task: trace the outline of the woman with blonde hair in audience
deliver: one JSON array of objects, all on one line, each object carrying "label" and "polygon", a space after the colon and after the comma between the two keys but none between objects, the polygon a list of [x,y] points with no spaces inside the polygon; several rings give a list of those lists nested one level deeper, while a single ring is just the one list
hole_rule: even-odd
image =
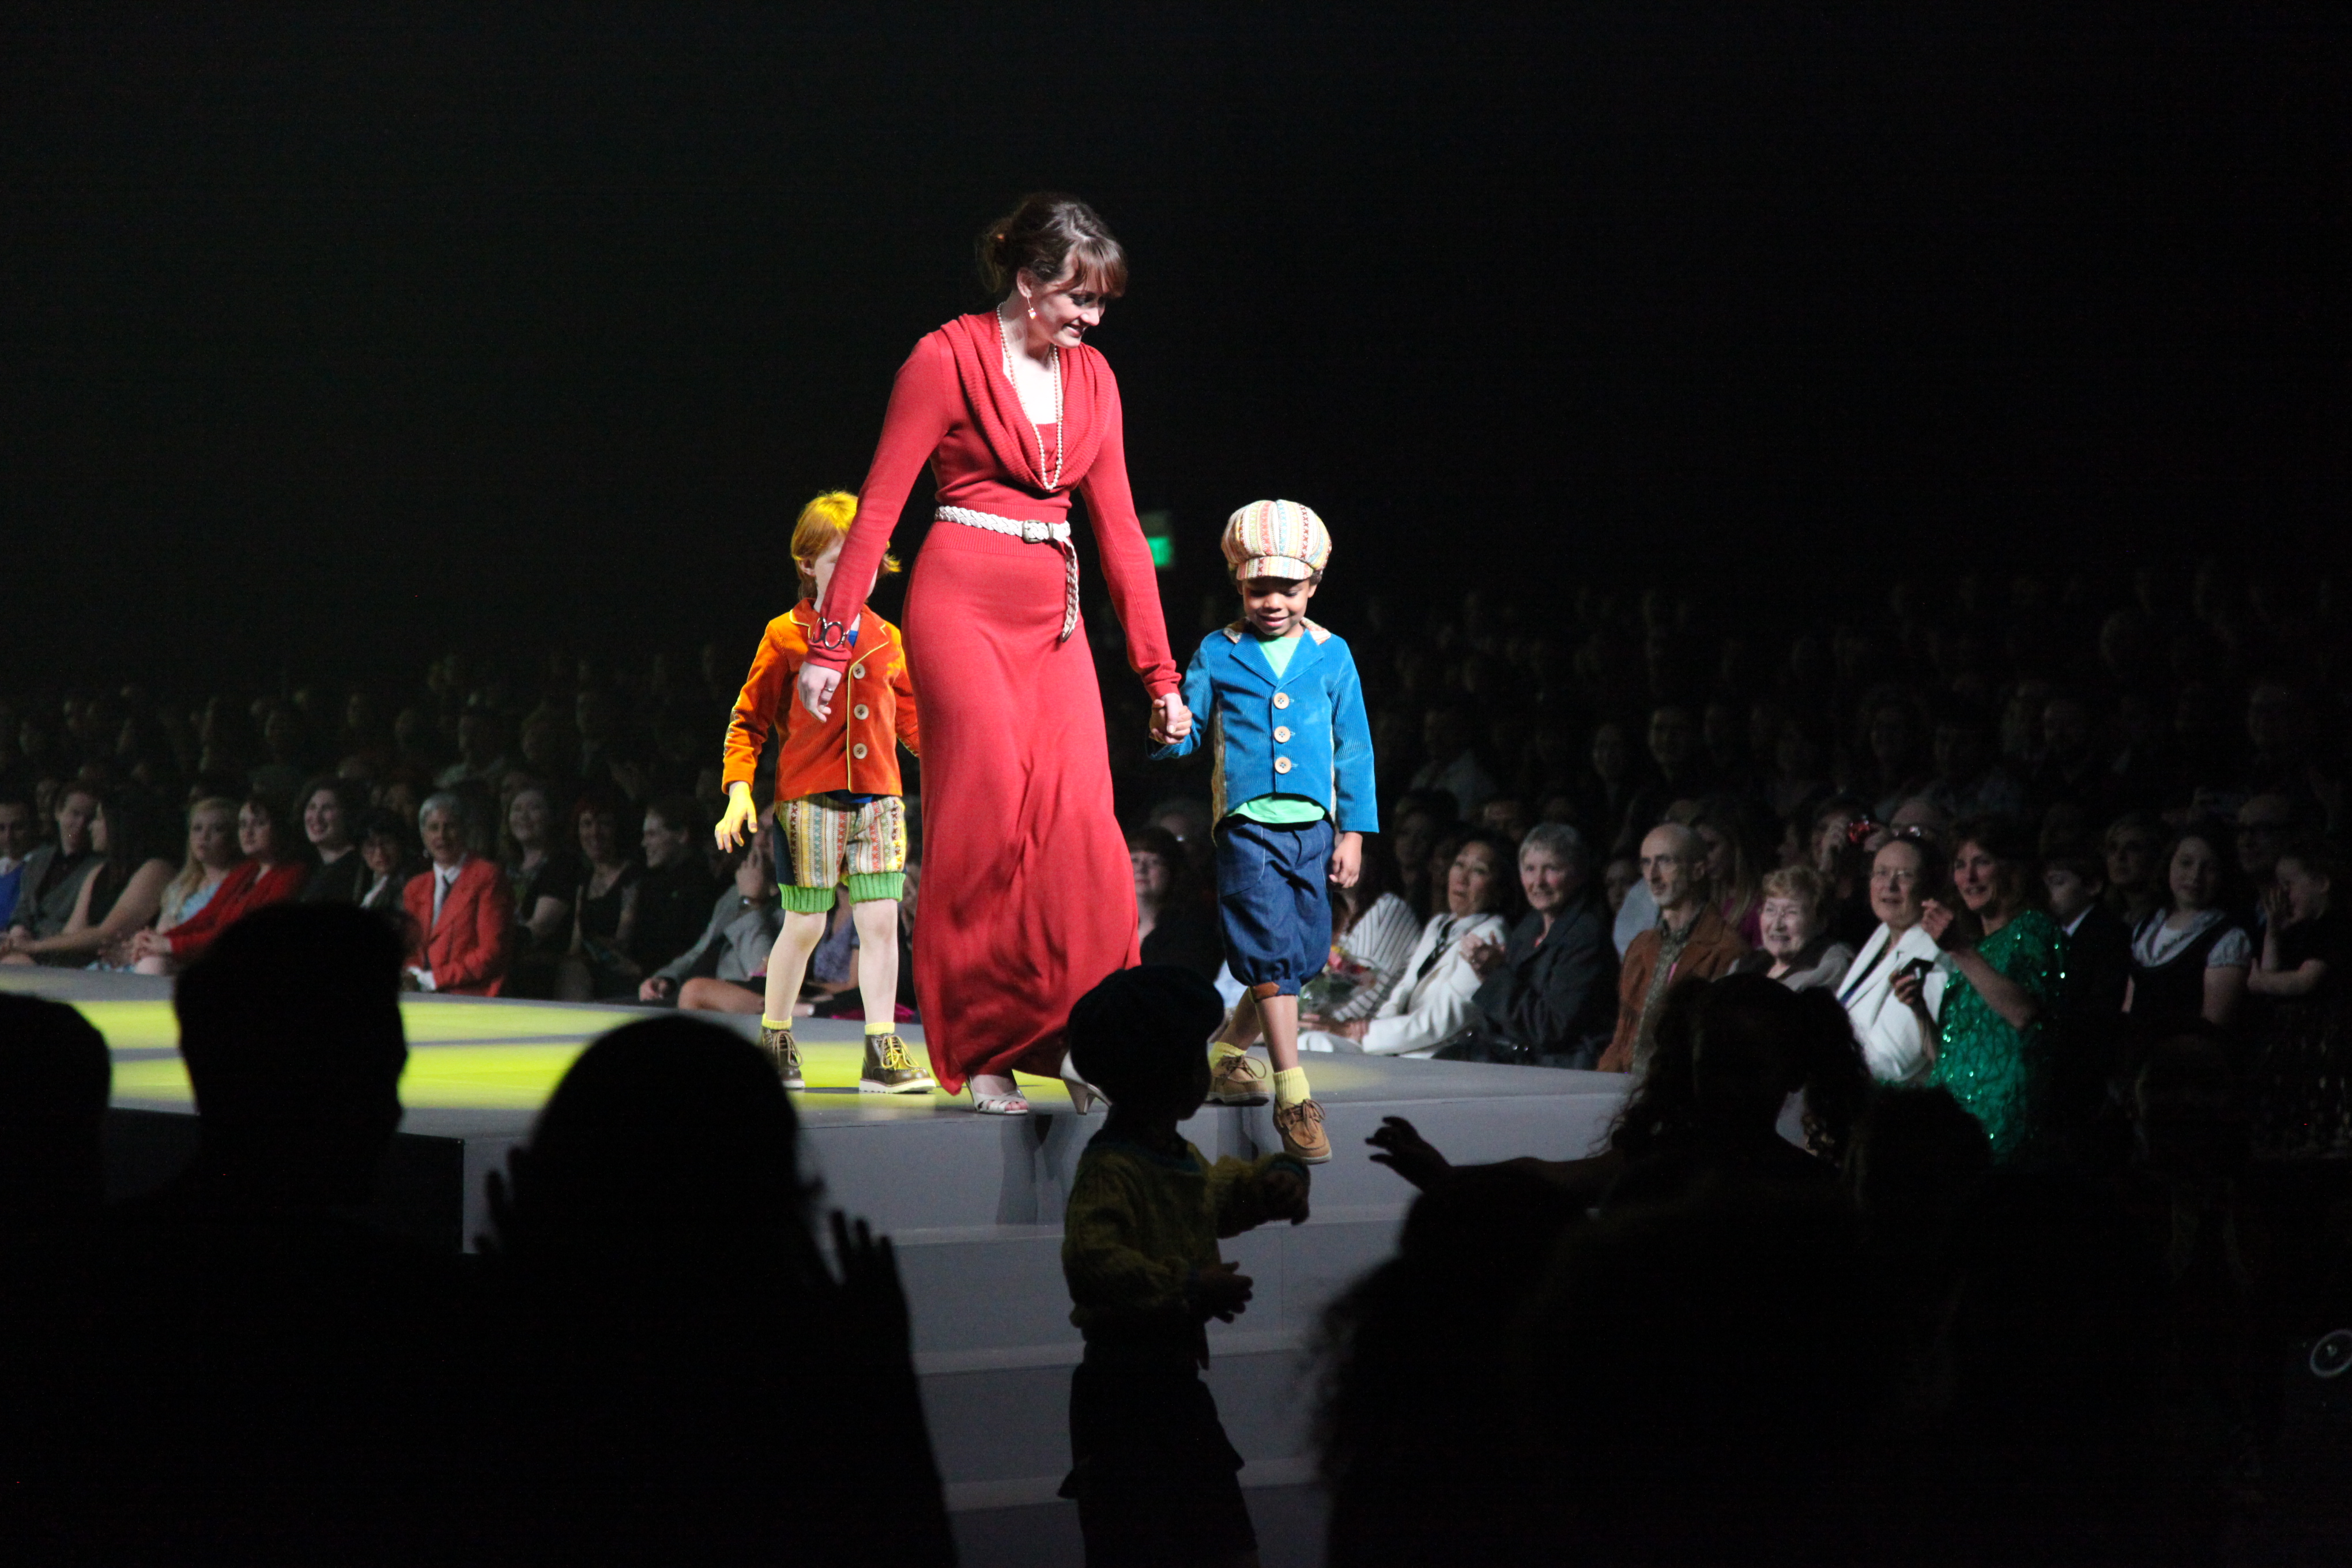
[{"label": "woman with blonde hair in audience", "polygon": [[100,963],[111,952],[123,951],[129,938],[155,919],[173,870],[168,860],[150,853],[152,837],[141,813],[120,795],[101,795],[91,830],[93,849],[103,859],[96,873],[85,879],[63,931],[37,940],[21,927],[8,931],[0,963],[61,965]]},{"label": "woman with blonde hair in audience", "polygon": [[1730,973],[1760,973],[1794,992],[1825,987],[1835,994],[1854,957],[1853,948],[1835,939],[1829,927],[1832,899],[1828,880],[1808,865],[1781,867],[1765,875],[1760,884],[1759,918],[1760,942],[1757,950],[1735,962]]},{"label": "woman with blonde hair in audience", "polygon": [[237,834],[237,802],[226,796],[206,795],[188,807],[185,859],[180,870],[163,889],[154,930],[165,933],[200,912],[243,858]]},{"label": "woman with blonde hair in audience", "polygon": [[132,941],[131,954],[141,973],[171,973],[201,953],[222,931],[252,910],[298,897],[310,868],[298,850],[299,826],[285,804],[257,794],[248,796],[238,809],[238,841],[246,858],[228,876],[201,912],[185,919],[171,931],[141,931]]}]

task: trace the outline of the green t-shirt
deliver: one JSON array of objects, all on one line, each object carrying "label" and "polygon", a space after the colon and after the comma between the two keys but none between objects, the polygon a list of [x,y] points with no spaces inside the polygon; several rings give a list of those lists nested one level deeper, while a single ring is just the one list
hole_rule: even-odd
[{"label": "green t-shirt", "polygon": [[[1234,808],[1232,815],[1271,825],[1285,826],[1316,822],[1327,815],[1322,806],[1311,800],[1296,795],[1266,795],[1249,800]],[[1276,638],[1253,637],[1253,640],[1278,679],[1284,675],[1297,650],[1302,637],[1296,635]]]}]

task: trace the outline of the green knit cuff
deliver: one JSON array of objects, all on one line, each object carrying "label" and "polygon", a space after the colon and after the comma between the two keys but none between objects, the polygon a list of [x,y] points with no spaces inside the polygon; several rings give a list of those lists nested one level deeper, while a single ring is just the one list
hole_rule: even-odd
[{"label": "green knit cuff", "polygon": [[884,900],[898,901],[903,898],[905,876],[903,870],[881,873],[849,873],[844,880],[852,904]]},{"label": "green knit cuff", "polygon": [[835,902],[835,889],[830,887],[815,888],[785,884],[779,887],[779,892],[782,909],[790,913],[822,914],[831,911]]}]

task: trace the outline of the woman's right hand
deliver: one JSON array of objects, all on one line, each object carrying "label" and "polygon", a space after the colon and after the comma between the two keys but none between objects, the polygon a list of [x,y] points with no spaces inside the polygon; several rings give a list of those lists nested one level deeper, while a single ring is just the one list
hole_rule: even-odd
[{"label": "woman's right hand", "polygon": [[841,683],[841,671],[811,662],[803,663],[797,678],[797,691],[802,705],[821,721],[829,719],[833,696]]},{"label": "woman's right hand", "polygon": [[738,783],[730,786],[728,804],[714,829],[716,846],[721,852],[730,852],[754,833],[757,813],[748,784]]}]

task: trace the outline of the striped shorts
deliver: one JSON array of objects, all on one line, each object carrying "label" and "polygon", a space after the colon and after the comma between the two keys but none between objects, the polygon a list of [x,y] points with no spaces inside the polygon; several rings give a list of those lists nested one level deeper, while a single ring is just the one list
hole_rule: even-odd
[{"label": "striped shorts", "polygon": [[835,886],[846,885],[852,903],[885,899],[895,900],[903,896],[908,842],[904,799],[886,795],[854,808],[833,805],[815,796],[786,800],[776,808],[776,878],[784,909],[804,912],[820,912],[832,909]]}]

